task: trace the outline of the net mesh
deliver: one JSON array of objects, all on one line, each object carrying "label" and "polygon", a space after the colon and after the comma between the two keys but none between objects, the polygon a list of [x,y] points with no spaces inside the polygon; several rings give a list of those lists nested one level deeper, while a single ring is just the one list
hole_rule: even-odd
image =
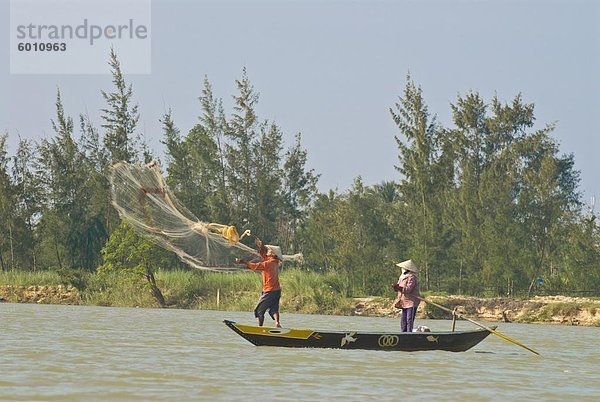
[{"label": "net mesh", "polygon": [[[128,222],[135,230],[161,247],[177,254],[182,261],[194,268],[215,271],[230,271],[244,269],[244,265],[235,264],[236,257],[249,261],[260,259],[260,255],[255,250],[240,242],[240,238],[251,233],[247,230],[241,237],[234,226],[202,222],[181,203],[177,199],[169,189],[162,176],[159,165],[153,162],[147,165],[119,162],[110,167],[110,179],[112,195],[112,202],[122,218]],[[284,256],[284,260],[298,259],[299,255]]]}]

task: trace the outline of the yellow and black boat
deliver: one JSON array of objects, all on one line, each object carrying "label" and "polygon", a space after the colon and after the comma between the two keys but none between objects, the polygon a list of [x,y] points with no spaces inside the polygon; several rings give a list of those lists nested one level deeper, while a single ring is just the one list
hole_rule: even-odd
[{"label": "yellow and black boat", "polygon": [[305,348],[326,348],[401,351],[421,351],[440,350],[456,352],[466,351],[481,342],[491,333],[487,330],[479,329],[464,331],[424,332],[380,332],[342,331],[329,331],[264,327],[239,324],[229,320],[224,320],[225,324],[240,336],[257,346],[271,346]]}]

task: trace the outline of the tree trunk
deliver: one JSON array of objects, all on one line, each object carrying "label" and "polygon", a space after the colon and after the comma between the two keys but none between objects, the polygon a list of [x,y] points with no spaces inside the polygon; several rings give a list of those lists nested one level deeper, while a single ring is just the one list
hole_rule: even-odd
[{"label": "tree trunk", "polygon": [[55,252],[58,264],[58,268],[61,270],[63,269],[62,262],[60,255],[60,252],[58,246],[57,238],[55,236],[54,240]]},{"label": "tree trunk", "polygon": [[160,307],[162,308],[166,307],[166,304],[165,299],[162,293],[156,284],[155,278],[152,272],[148,270],[148,272],[145,276],[150,285],[151,292],[154,297],[157,301]]},{"label": "tree trunk", "polygon": [[12,228],[9,224],[9,238],[10,248],[11,266],[11,270],[14,270],[15,266],[14,265],[14,254],[13,241],[12,232]]}]

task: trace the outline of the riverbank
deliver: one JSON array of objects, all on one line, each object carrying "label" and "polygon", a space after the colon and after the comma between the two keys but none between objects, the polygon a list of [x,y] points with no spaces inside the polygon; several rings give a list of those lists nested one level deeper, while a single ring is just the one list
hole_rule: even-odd
[{"label": "riverbank", "polygon": [[49,304],[55,304],[78,305],[83,304],[80,292],[72,286],[58,285],[54,286],[50,285],[46,286],[30,286],[8,285],[2,285],[0,288],[0,302],[26,303]]},{"label": "riverbank", "polygon": [[[588,298],[577,298],[562,296],[540,296],[524,300],[508,298],[492,298],[488,299],[460,296],[427,296],[430,300],[451,309],[457,308],[460,313],[474,320],[497,322],[539,323],[590,326],[600,326],[600,299]],[[345,300],[344,307],[330,308],[323,305],[322,300],[315,301],[312,297],[288,297],[284,295],[282,299],[282,310],[291,312],[367,316],[398,317],[398,310],[391,308],[392,300],[380,297],[350,298]],[[0,289],[0,302],[51,304],[86,305],[108,305],[105,303],[96,303],[92,300],[86,300],[75,287],[62,285],[29,286],[3,285]],[[215,309],[230,310],[251,310],[256,294],[252,292],[243,292],[249,294],[238,294],[238,303],[225,300],[225,295],[214,295],[216,299],[207,304],[200,301],[194,305],[188,306],[170,305],[177,308]],[[445,319],[450,318],[449,314],[433,306],[421,302],[417,314],[417,318],[426,319]],[[130,307],[157,307],[150,298],[139,300]],[[219,299],[223,296],[223,304]]]},{"label": "riverbank", "polygon": [[[579,298],[563,296],[537,296],[530,299],[496,298],[487,299],[463,296],[429,296],[427,299],[451,309],[457,308],[458,312],[471,319],[484,321],[499,322],[534,323],[591,326],[600,326],[600,299],[588,298]],[[356,303],[355,315],[378,316],[398,316],[398,312],[391,308],[389,301],[379,298],[359,298]],[[417,313],[417,318],[428,319],[451,318],[450,314],[425,303],[421,303]]]}]

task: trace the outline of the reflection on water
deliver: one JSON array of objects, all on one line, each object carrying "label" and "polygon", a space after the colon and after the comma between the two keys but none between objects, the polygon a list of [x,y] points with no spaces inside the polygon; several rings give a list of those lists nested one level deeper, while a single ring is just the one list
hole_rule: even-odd
[{"label": "reflection on water", "polygon": [[[252,314],[248,312],[113,308],[0,303],[0,400],[188,400],[211,399],[234,400],[307,400],[311,399],[388,400],[410,397],[418,399],[453,400],[505,400],[509,398],[532,398],[536,400],[596,400],[600,394],[600,328],[510,324],[500,323],[498,331],[540,352],[539,357],[494,335],[467,352],[395,352],[255,347],[237,335],[222,323],[223,318],[254,324]],[[382,331],[399,330],[398,319],[383,318],[295,315],[282,313],[284,326],[301,328]],[[452,322],[418,320],[418,324],[428,326],[434,330],[449,330]],[[461,321],[457,329],[471,329],[475,325]]]}]

